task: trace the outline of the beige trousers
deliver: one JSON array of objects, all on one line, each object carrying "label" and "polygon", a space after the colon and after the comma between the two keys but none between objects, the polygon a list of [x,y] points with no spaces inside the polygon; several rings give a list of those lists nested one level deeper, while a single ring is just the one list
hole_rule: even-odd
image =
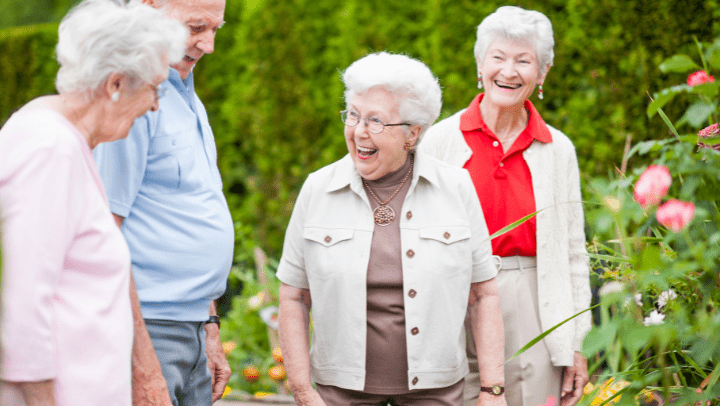
[{"label": "beige trousers", "polygon": [[[508,406],[536,406],[545,404],[549,396],[553,396],[559,404],[562,381],[562,374],[564,367],[555,367],[550,360],[550,355],[543,341],[539,342],[515,359],[507,362],[516,352],[530,341],[542,333],[539,316],[537,286],[537,271],[535,257],[502,257],[502,267],[496,279],[498,285],[505,332],[505,394]],[[480,381],[475,344],[471,335],[469,316],[466,320],[467,342],[467,351],[470,367],[470,374],[465,378],[464,406],[475,406],[480,392]]]}]

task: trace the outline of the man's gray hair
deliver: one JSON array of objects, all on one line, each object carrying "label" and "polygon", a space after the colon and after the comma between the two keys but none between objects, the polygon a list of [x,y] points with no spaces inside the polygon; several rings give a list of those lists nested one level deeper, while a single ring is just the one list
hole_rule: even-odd
[{"label": "man's gray hair", "polygon": [[485,18],[477,28],[477,39],[474,50],[476,59],[482,63],[488,48],[492,41],[498,38],[515,41],[523,41],[529,43],[535,48],[539,65],[540,74],[546,74],[548,66],[552,66],[554,57],[554,42],[552,25],[549,19],[543,14],[537,11],[528,10],[512,6],[503,6]]},{"label": "man's gray hair", "polygon": [[136,1],[125,4],[124,0],[84,0],[64,17],[59,27],[59,37],[56,49],[57,59],[61,66],[56,76],[56,87],[59,92],[90,92],[100,87],[111,73],[125,74],[136,82],[151,82],[154,77],[164,72],[167,65],[178,63],[185,55],[185,43],[188,33],[187,28],[181,23],[165,16],[163,12]]},{"label": "man's gray hair", "polygon": [[404,55],[380,52],[368,55],[356,61],[347,68],[342,76],[346,87],[345,96],[345,102],[349,105],[354,95],[364,93],[373,88],[382,88],[392,93],[396,100],[402,121],[422,126],[415,148],[424,134],[439,116],[442,104],[442,95],[440,86],[437,79],[426,65],[419,61]]}]

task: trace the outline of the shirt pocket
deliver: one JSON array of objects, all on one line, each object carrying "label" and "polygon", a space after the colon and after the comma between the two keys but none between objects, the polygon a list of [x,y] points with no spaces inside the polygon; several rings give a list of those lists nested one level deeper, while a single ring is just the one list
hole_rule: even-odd
[{"label": "shirt pocket", "polygon": [[446,276],[450,276],[465,272],[471,272],[472,266],[471,229],[466,226],[434,226],[419,228],[419,237],[421,242],[423,262],[430,272]]},{"label": "shirt pocket", "polygon": [[335,229],[312,227],[306,227],[303,232],[305,243],[305,264],[308,274],[314,277],[325,279],[341,273],[354,272],[358,266],[358,248],[355,239],[355,230],[346,228],[333,228]]},{"label": "shirt pocket", "polygon": [[147,165],[145,173],[145,182],[149,189],[150,194],[177,193],[181,192],[181,186],[191,172],[194,164],[193,157],[193,152],[189,141],[192,134],[185,132],[172,134],[153,138],[149,145]]}]

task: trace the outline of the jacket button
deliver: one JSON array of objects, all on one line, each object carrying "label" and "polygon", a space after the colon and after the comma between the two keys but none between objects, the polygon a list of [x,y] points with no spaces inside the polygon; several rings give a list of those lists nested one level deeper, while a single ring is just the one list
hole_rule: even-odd
[{"label": "jacket button", "polygon": [[411,211],[408,211],[406,215],[406,216],[409,221],[412,217],[413,216]]},{"label": "jacket button", "polygon": [[419,334],[419,329],[416,327],[415,327],[411,329],[411,333],[412,335],[416,335]]},{"label": "jacket button", "polygon": [[406,254],[410,258],[414,257],[415,254],[413,250],[411,249],[409,250],[408,250]]},{"label": "jacket button", "polygon": [[332,240],[333,239],[329,236],[326,236],[324,240],[326,243],[330,243]]},{"label": "jacket button", "polygon": [[451,235],[449,232],[445,232],[443,235],[445,239],[449,239]]},{"label": "jacket button", "polygon": [[418,377],[416,377],[412,380],[412,384],[415,385],[417,384],[419,380]]},{"label": "jacket button", "polygon": [[415,290],[411,289],[408,293],[408,295],[410,298],[414,298],[416,296],[417,292]]}]

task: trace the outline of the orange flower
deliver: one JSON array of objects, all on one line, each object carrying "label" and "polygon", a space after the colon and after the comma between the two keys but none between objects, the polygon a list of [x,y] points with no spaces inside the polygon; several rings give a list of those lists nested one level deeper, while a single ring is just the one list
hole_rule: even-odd
[{"label": "orange flower", "polygon": [[272,367],[268,369],[268,374],[270,378],[276,381],[280,381],[284,379],[286,376],[285,370],[283,366],[277,365]]},{"label": "orange flower", "polygon": [[258,380],[260,376],[260,372],[259,371],[256,367],[252,366],[249,366],[244,369],[242,373],[244,378],[249,382],[254,382]]},{"label": "orange flower", "polygon": [[222,343],[223,351],[224,349],[225,354],[229,354],[236,346],[236,343],[233,341],[230,341]]},{"label": "orange flower", "polygon": [[272,356],[276,362],[281,363],[283,363],[284,359],[283,358],[282,351],[280,347],[276,347],[272,352]]}]

